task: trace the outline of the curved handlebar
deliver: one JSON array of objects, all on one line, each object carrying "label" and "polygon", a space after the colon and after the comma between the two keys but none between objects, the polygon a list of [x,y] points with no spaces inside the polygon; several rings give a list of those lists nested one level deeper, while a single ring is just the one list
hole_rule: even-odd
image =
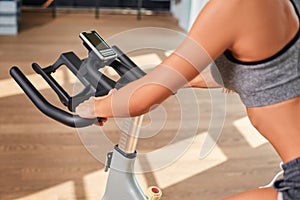
[{"label": "curved handlebar", "polygon": [[25,76],[20,70],[18,67],[15,66],[10,69],[10,74],[34,104],[40,111],[51,118],[71,127],[83,127],[88,126],[94,124],[98,120],[97,118],[91,119],[82,118],[78,115],[74,115],[58,108],[49,103],[32,84]]}]

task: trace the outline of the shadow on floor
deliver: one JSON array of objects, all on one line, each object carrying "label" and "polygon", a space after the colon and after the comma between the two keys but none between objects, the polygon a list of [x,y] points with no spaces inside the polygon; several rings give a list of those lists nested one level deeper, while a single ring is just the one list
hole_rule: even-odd
[{"label": "shadow on floor", "polygon": [[32,29],[38,27],[43,26],[55,20],[56,19],[52,17],[52,13],[51,10],[34,10],[36,11],[28,10],[22,10],[21,17],[19,25],[19,32],[21,32]]}]

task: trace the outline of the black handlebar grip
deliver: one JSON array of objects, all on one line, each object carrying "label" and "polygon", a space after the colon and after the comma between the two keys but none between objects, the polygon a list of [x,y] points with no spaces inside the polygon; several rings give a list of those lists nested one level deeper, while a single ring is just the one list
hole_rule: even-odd
[{"label": "black handlebar grip", "polygon": [[98,121],[96,118],[92,119],[81,118],[80,116],[69,113],[54,106],[48,102],[32,84],[25,76],[20,70],[18,67],[15,66],[10,69],[10,74],[34,104],[41,112],[53,119],[68,126],[73,127],[83,127],[91,125]]}]

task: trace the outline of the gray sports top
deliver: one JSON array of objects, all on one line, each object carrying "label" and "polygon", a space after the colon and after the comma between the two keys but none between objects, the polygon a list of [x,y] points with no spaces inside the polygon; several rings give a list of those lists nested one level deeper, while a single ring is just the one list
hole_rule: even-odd
[{"label": "gray sports top", "polygon": [[[239,94],[242,101],[247,107],[264,106],[281,102],[295,97],[300,96],[300,27],[296,35],[284,48],[274,55],[267,59],[255,62],[242,62],[233,57],[230,51],[225,51],[223,55],[216,59],[214,64],[211,67],[212,74],[216,82],[228,89],[236,92]],[[297,13],[299,19],[300,19],[299,10],[299,4],[298,0],[291,0]]]}]

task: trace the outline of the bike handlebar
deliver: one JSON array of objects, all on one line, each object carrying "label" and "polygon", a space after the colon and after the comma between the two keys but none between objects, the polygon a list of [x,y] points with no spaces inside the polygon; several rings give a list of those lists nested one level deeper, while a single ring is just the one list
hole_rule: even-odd
[{"label": "bike handlebar", "polygon": [[10,74],[34,104],[40,111],[51,118],[71,127],[83,127],[91,125],[98,121],[98,119],[97,118],[91,119],[82,118],[78,115],[74,115],[56,107],[49,103],[24,75],[18,67],[15,66],[10,69]]}]

